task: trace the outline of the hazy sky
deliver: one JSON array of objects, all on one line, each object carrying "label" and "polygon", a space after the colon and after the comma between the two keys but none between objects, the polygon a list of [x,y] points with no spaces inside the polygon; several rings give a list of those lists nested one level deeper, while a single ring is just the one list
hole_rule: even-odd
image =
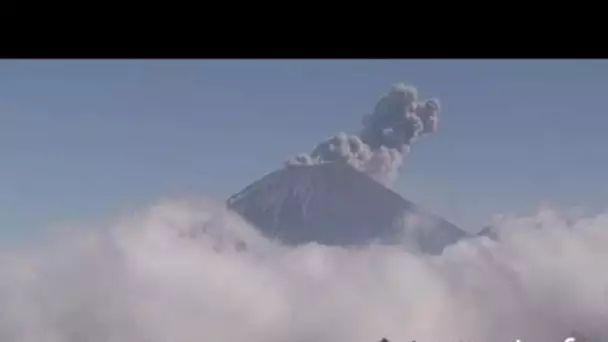
[{"label": "hazy sky", "polygon": [[312,61],[285,60],[263,61],[179,61],[93,61],[2,61],[0,65],[0,237],[5,242],[32,236],[43,227],[69,222],[113,218],[127,211],[168,196],[210,196],[223,199],[276,168],[295,153],[310,152],[317,142],[340,131],[355,133],[361,129],[361,116],[371,112],[378,98],[396,81],[416,85],[422,98],[437,96],[442,102],[438,132],[419,141],[407,157],[395,189],[406,198],[468,230],[480,229],[494,214],[527,212],[548,201],[564,208],[582,206],[593,210],[608,208],[608,134],[608,113],[604,103],[608,95],[608,65],[607,61],[497,61],[418,61],[412,60]]}]

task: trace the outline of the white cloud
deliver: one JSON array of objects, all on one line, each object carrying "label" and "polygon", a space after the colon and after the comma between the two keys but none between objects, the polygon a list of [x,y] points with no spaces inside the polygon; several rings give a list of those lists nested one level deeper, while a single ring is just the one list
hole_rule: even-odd
[{"label": "white cloud", "polygon": [[398,247],[370,246],[366,248],[348,249],[311,244],[298,247],[286,247],[267,240],[221,206],[208,201],[200,203],[175,201],[167,202],[120,221],[105,230],[85,230],[59,235],[43,247],[0,253],[0,341],[11,342],[125,342],[247,341],[251,342],[328,341],[375,342],[386,336],[391,341],[528,341],[563,341],[573,330],[607,340],[608,275],[605,271],[608,257],[608,214],[571,220],[546,210],[533,217],[505,218],[499,222],[501,242],[480,238],[456,244],[437,257],[421,256]]}]

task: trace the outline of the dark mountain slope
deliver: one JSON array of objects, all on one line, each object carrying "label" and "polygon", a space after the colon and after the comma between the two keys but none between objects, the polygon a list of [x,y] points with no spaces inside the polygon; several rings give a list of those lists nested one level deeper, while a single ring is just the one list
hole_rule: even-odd
[{"label": "dark mountain slope", "polygon": [[427,213],[389,189],[348,165],[343,163],[325,163],[311,166],[291,166],[267,175],[228,199],[228,206],[262,231],[266,236],[278,239],[287,244],[299,244],[311,242],[328,245],[361,245],[375,242],[388,244],[401,243],[412,246],[423,252],[434,254],[441,253],[444,247],[455,242],[467,234],[447,221]]}]

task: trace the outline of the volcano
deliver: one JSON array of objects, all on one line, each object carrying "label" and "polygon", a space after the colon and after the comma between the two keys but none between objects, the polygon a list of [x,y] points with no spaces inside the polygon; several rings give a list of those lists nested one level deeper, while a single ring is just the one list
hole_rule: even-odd
[{"label": "volcano", "polygon": [[456,242],[467,235],[464,231],[443,219],[430,214],[348,164],[334,162],[311,165],[292,165],[266,175],[229,198],[227,202],[228,207],[256,227],[267,237],[291,245],[314,243],[325,245],[352,246],[374,244],[397,244],[406,245],[419,252],[431,254],[440,254],[445,247]]}]

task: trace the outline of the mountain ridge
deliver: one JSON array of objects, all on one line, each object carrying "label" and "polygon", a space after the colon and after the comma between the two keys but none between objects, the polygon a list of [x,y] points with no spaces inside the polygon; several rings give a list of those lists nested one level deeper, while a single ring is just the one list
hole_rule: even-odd
[{"label": "mountain ridge", "polygon": [[228,207],[261,231],[266,236],[290,245],[295,245],[315,242],[320,244],[348,246],[374,243],[387,244],[404,244],[426,253],[440,254],[446,246],[459,240],[467,235],[464,231],[440,217],[427,213],[421,208],[346,163],[330,162],[313,165],[292,165],[265,175],[229,198],[227,202]]}]

